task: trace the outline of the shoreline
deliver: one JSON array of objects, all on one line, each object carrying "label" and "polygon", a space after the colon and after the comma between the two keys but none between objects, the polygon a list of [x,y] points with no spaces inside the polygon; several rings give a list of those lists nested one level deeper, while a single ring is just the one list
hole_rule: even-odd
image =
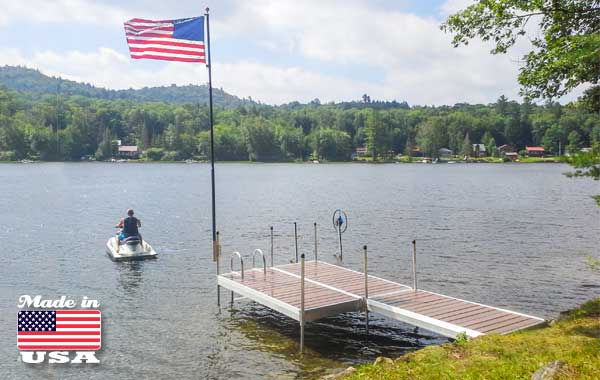
[{"label": "shoreline", "polygon": [[[501,380],[509,378],[536,379],[595,379],[597,369],[600,365],[600,298],[595,298],[574,309],[560,313],[558,317],[545,325],[504,335],[491,334],[468,340],[458,339],[451,343],[426,347],[403,355],[395,359],[384,357],[377,358],[374,363],[350,367],[321,378],[324,379],[409,379],[419,380],[481,378]],[[553,370],[559,377],[535,377]]]},{"label": "shoreline", "polygon": [[[377,160],[379,161],[365,160],[333,161],[320,161],[316,162],[308,160],[304,161],[215,161],[215,163],[222,164],[310,164],[315,165],[326,164],[371,164],[375,165],[386,164],[395,164],[446,165],[495,164],[564,164],[563,160],[554,157],[542,159],[528,159],[521,161],[481,160],[471,160],[467,161],[461,160],[440,161],[435,163],[416,160],[411,161],[401,160]],[[23,159],[16,161],[4,161],[0,160],[0,164],[33,164],[56,163],[76,163],[95,164],[99,163],[114,164],[129,164],[133,163],[140,164],[210,164],[210,161],[195,161],[191,162],[185,161],[153,160],[140,160],[104,161],[89,160],[73,161],[60,160],[54,161],[48,161]]]}]

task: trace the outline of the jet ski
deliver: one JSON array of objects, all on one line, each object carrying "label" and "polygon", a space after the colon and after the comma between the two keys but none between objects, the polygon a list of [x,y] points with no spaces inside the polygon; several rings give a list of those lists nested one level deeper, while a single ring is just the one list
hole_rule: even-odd
[{"label": "jet ski", "polygon": [[120,245],[117,247],[118,236],[110,238],[107,243],[107,253],[111,260],[115,261],[138,260],[150,259],[157,258],[157,254],[152,247],[152,246],[138,236],[131,236],[121,241]]}]

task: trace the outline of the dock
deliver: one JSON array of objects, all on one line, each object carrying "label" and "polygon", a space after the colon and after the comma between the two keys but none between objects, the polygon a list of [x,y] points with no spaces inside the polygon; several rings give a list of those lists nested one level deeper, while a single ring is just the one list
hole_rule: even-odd
[{"label": "dock", "polygon": [[[453,338],[465,333],[469,338],[491,333],[505,334],[543,324],[546,320],[534,316],[456,298],[417,288],[416,276],[412,287],[368,274],[367,267],[367,251],[364,247],[364,272],[355,271],[338,265],[316,260],[305,260],[304,255],[295,263],[267,267],[265,258],[261,250],[255,250],[252,260],[258,255],[262,256],[262,268],[251,267],[245,270],[242,256],[236,252],[231,258],[231,269],[229,273],[217,274],[218,287],[222,287],[232,292],[231,297],[235,293],[285,315],[299,322],[301,334],[300,350],[303,351],[305,323],[347,312],[366,312],[368,329],[368,313],[375,313]],[[240,270],[233,270],[233,258],[238,258],[241,266]]]}]

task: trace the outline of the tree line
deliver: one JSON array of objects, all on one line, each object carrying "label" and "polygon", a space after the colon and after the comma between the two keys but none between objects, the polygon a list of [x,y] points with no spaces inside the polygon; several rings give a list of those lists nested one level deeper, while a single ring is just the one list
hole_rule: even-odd
[{"label": "tree line", "polygon": [[[578,103],[563,105],[551,102],[544,105],[511,101],[502,95],[494,104],[484,105],[457,104],[453,106],[409,106],[405,103],[372,101],[364,95],[362,101],[338,104],[321,104],[317,99],[309,104],[292,103],[282,106],[251,104],[232,108],[216,107],[215,112],[215,155],[218,160],[289,161],[315,159],[338,161],[350,160],[357,147],[366,147],[369,155],[376,159],[384,159],[397,154],[410,153],[416,146],[431,157],[437,157],[440,148],[449,148],[457,154],[467,153],[472,143],[483,143],[489,148],[509,143],[519,150],[528,145],[542,145],[550,153],[574,152],[600,142],[600,115],[588,111]],[[79,160],[83,157],[94,157],[99,160],[109,159],[115,155],[114,141],[121,140],[124,145],[138,145],[143,152],[142,157],[153,160],[179,160],[209,158],[210,146],[208,107],[202,104],[174,104],[159,102],[139,102],[121,99],[111,100],[51,94],[34,96],[0,87],[0,160],[38,159],[43,160]]]}]

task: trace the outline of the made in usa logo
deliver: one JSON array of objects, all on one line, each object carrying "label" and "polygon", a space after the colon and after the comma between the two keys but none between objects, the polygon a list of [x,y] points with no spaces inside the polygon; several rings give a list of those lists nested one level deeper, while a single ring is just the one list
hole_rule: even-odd
[{"label": "made in usa logo", "polygon": [[22,310],[18,311],[17,332],[17,345],[23,362],[36,364],[45,362],[52,363],[100,363],[94,353],[101,348],[101,311],[93,308],[99,308],[99,301],[84,297],[80,303],[82,309],[78,310],[66,308],[73,308],[78,304],[73,300],[68,299],[64,296],[57,300],[45,300],[39,295],[34,297],[25,294],[19,298],[18,308],[35,308],[35,310]]}]

